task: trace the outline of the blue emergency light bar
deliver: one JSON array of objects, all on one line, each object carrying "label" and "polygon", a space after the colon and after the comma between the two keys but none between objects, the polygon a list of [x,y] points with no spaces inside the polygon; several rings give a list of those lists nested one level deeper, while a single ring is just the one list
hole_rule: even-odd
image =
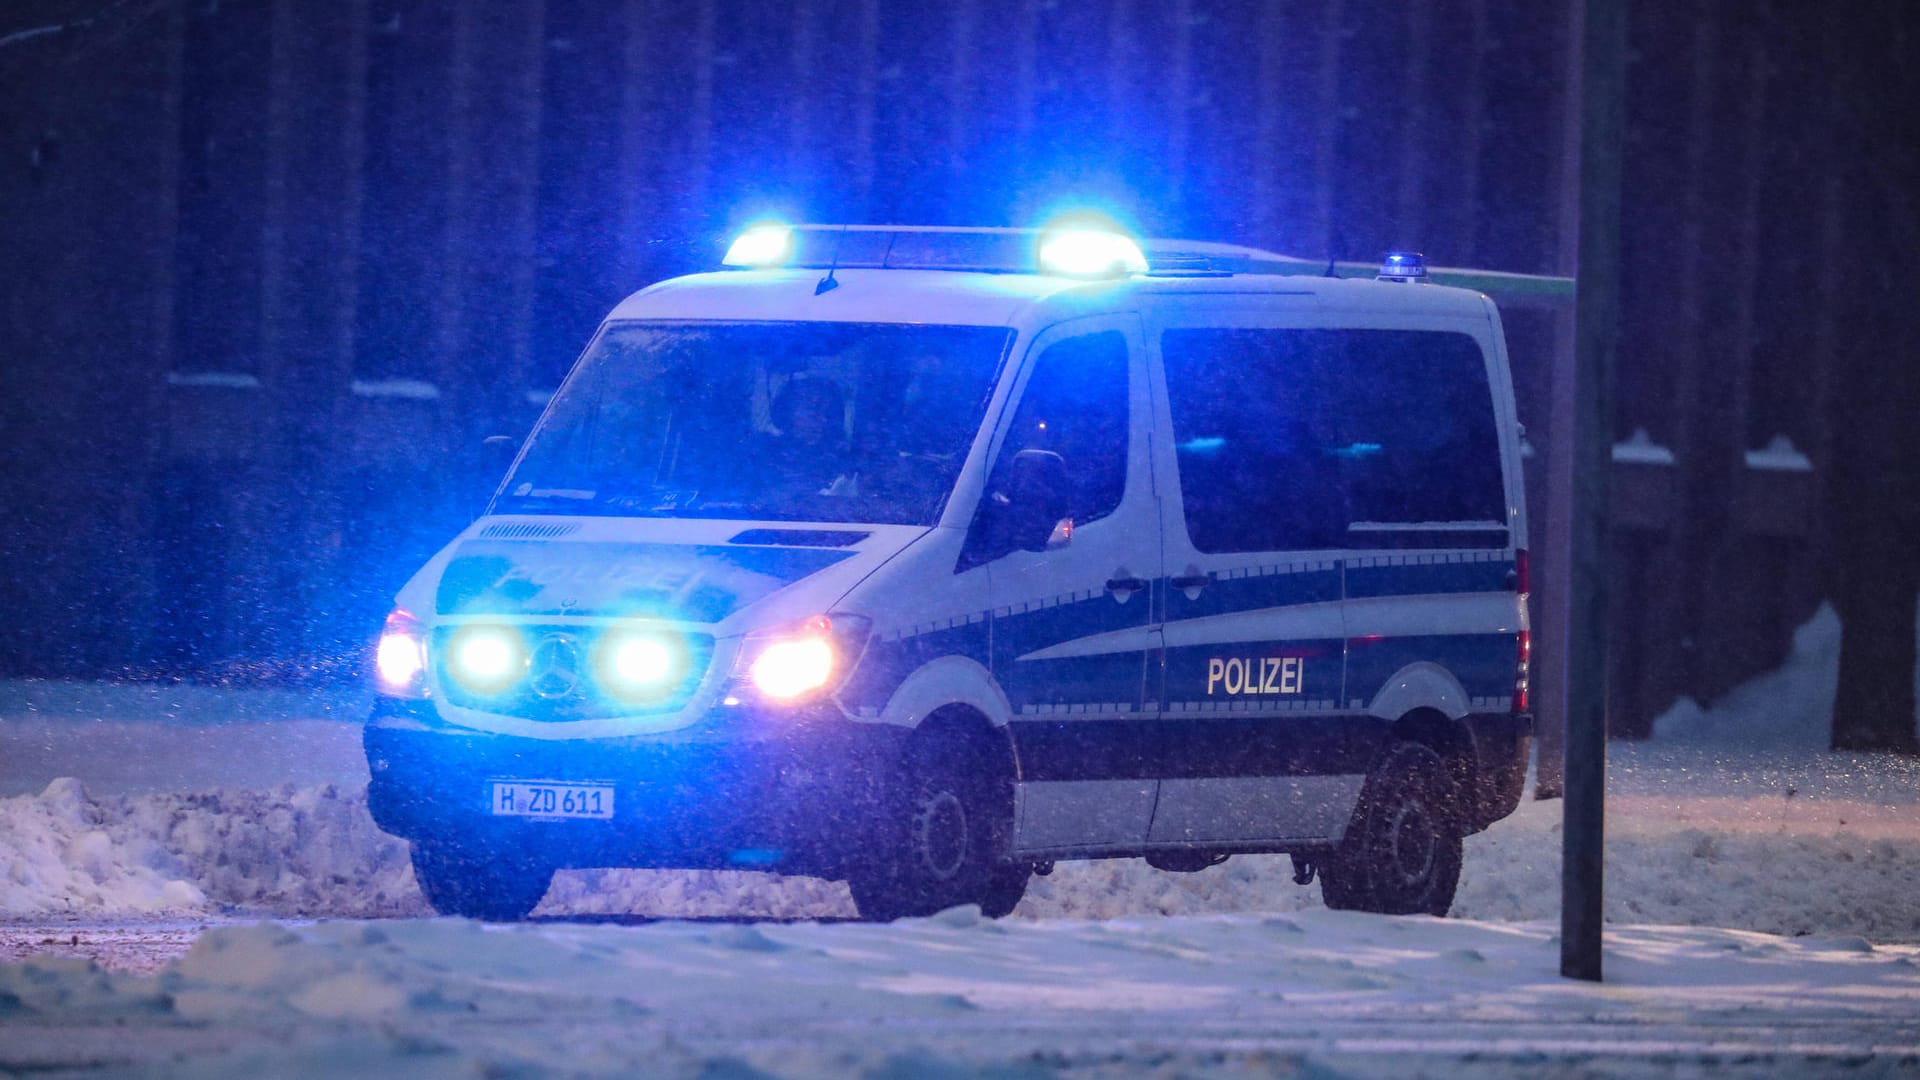
[{"label": "blue emergency light bar", "polygon": [[762,224],[745,229],[729,248],[722,265],[739,268],[843,268],[923,269],[1001,273],[1045,273],[1084,278],[1111,278],[1146,272],[1149,265],[1138,243],[1121,233],[1091,228],[1039,229],[804,225],[791,226]]},{"label": "blue emergency light bar", "polygon": [[726,253],[723,265],[736,268],[883,268],[1026,274],[1041,273],[1092,280],[1114,280],[1141,273],[1158,277],[1223,277],[1243,274],[1377,279],[1397,283],[1433,283],[1485,292],[1504,306],[1543,306],[1556,309],[1572,303],[1572,278],[1428,266],[1419,252],[1389,252],[1379,264],[1304,259],[1240,245],[1177,239],[1137,240],[1116,229],[1085,225],[1029,229],[922,226],[792,225],[773,223],[751,226],[737,237]]},{"label": "blue emergency light bar", "polygon": [[1388,252],[1384,257],[1377,278],[1379,280],[1412,283],[1424,281],[1428,275],[1422,254],[1411,252]]}]

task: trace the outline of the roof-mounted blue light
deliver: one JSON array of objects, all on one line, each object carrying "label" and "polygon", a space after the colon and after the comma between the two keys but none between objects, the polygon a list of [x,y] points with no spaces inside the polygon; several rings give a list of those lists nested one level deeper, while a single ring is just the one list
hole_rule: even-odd
[{"label": "roof-mounted blue light", "polygon": [[748,228],[733,241],[723,260],[723,265],[731,267],[756,268],[783,266],[792,258],[794,248],[792,230],[786,225],[764,224]]},{"label": "roof-mounted blue light", "polygon": [[1389,252],[1384,257],[1376,280],[1410,283],[1423,282],[1427,276],[1423,254],[1412,252]]},{"label": "roof-mounted blue light", "polygon": [[1134,240],[1117,232],[1081,228],[1043,233],[1037,254],[1042,272],[1079,277],[1117,277],[1147,272],[1148,266],[1144,253]]}]

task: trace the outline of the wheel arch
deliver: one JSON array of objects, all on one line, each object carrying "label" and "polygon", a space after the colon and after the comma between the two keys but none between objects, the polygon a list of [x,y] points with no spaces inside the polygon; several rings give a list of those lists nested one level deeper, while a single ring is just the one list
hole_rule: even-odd
[{"label": "wheel arch", "polygon": [[989,726],[1004,729],[1012,713],[1009,701],[993,675],[984,665],[969,657],[947,654],[919,666],[896,687],[875,719],[880,723],[916,730],[939,711],[962,705],[978,714]]},{"label": "wheel arch", "polygon": [[990,763],[1001,768],[1008,779],[1017,783],[1020,777],[1018,754],[1006,724],[996,724],[980,710],[965,702],[952,702],[933,709],[914,729],[908,741],[909,754],[924,753],[948,746],[976,747],[989,756]]},{"label": "wheel arch", "polygon": [[1454,719],[1464,718],[1470,711],[1471,700],[1460,682],[1447,668],[1431,661],[1417,661],[1401,668],[1388,678],[1369,704],[1367,712],[1375,716],[1391,720],[1404,717],[1418,710],[1428,709]]},{"label": "wheel arch", "polygon": [[1474,803],[1478,787],[1476,773],[1478,760],[1473,733],[1463,719],[1451,717],[1435,708],[1421,707],[1402,715],[1390,726],[1386,753],[1395,742],[1411,742],[1425,746],[1441,758],[1456,786],[1463,822],[1476,818]]}]

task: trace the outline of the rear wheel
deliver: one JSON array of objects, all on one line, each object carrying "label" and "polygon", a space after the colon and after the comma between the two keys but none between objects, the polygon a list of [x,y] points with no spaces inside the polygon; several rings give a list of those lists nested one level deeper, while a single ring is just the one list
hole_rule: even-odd
[{"label": "rear wheel", "polygon": [[954,733],[931,736],[910,751],[905,786],[891,808],[880,850],[849,876],[848,885],[862,917],[879,921],[931,914],[960,904],[978,904],[985,916],[997,918],[1010,913],[1024,894],[1032,868],[999,861],[1012,839],[1012,779],[986,739]]},{"label": "rear wheel", "polygon": [[1461,870],[1464,826],[1458,789],[1436,752],[1418,743],[1402,742],[1393,747],[1366,780],[1351,824],[1339,847],[1319,866],[1323,900],[1329,908],[1391,914],[1446,914],[1453,901]]},{"label": "rear wheel", "polygon": [[504,859],[426,843],[415,843],[410,854],[417,882],[430,905],[439,913],[490,921],[517,921],[525,918],[541,901],[551,884],[552,868],[525,860]]},{"label": "rear wheel", "polygon": [[985,894],[980,902],[983,915],[990,918],[1001,918],[1011,913],[1023,897],[1032,877],[1032,868],[1026,864],[996,866],[991,877]]}]

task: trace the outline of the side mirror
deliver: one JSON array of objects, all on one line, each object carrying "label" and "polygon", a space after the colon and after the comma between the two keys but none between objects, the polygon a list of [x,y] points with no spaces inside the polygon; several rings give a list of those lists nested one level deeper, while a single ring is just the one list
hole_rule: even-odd
[{"label": "side mirror", "polygon": [[1052,451],[1028,449],[1015,454],[1010,464],[1005,495],[1006,536],[1015,549],[1042,551],[1066,546],[1071,539],[1072,525],[1068,513],[1070,487],[1064,458]]},{"label": "side mirror", "polygon": [[1070,544],[1074,522],[1067,515],[1070,488],[1065,461],[1055,452],[1029,449],[1017,452],[1005,467],[1005,473],[994,476],[994,486],[985,494],[956,567],[956,573],[1000,558],[1016,550],[1041,551],[1063,548]]}]

